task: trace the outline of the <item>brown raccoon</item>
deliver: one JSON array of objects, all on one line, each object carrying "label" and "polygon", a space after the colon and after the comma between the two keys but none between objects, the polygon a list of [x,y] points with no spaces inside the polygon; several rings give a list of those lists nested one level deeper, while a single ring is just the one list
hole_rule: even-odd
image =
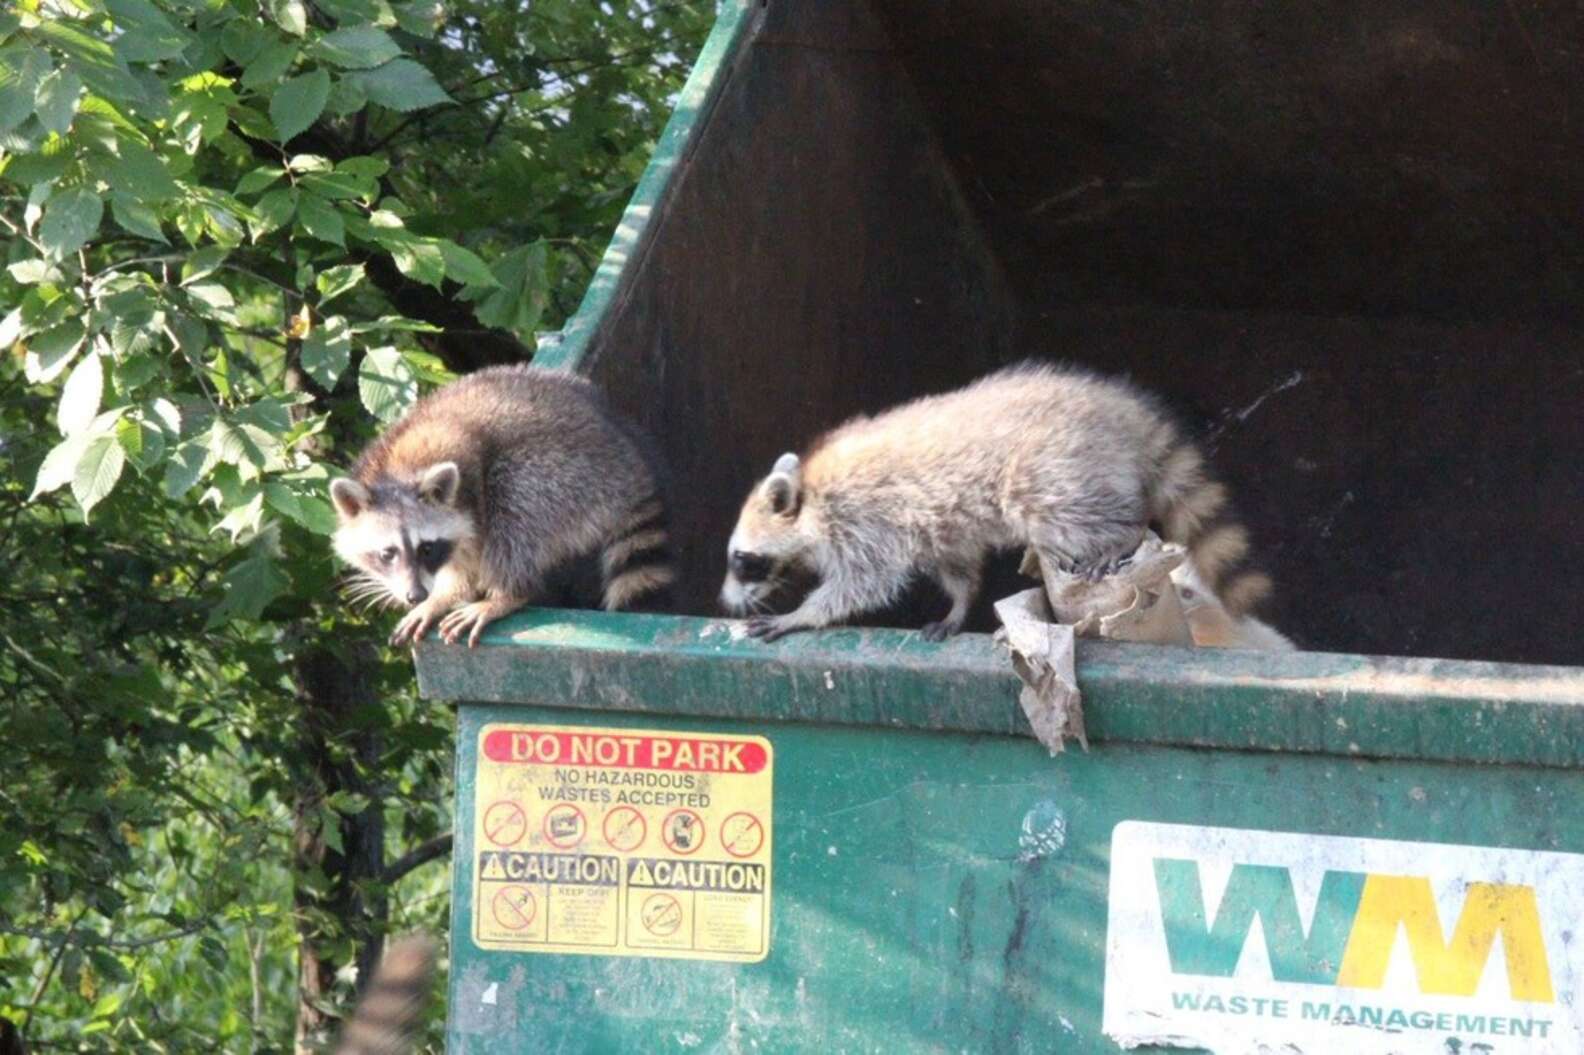
[{"label": "brown raccoon", "polygon": [[348,478],[334,480],[330,490],[341,522],[333,540],[337,553],[358,571],[354,596],[411,606],[391,636],[395,645],[418,639],[438,620],[441,637],[452,643],[465,635],[472,646],[488,623],[542,596],[551,577],[582,558],[598,558],[602,606],[613,611],[656,600],[675,581],[657,465],[635,427],[617,418],[590,383],[574,375],[524,366],[487,368],[430,393],[361,455]]},{"label": "brown raccoon", "polygon": [[1150,396],[1123,382],[1072,369],[1026,363],[999,371],[955,392],[916,400],[873,417],[858,417],[818,439],[803,459],[786,453],[748,497],[730,542],[722,603],[735,613],[758,612],[792,568],[812,573],[820,583],[790,614],[752,618],[748,632],[770,640],[799,629],[826,626],[894,602],[916,573],[937,581],[953,601],[947,617],[924,628],[925,635],[938,640],[960,629],[978,589],[984,560],[991,551],[1031,546],[1067,570],[1098,579],[1132,554],[1150,523],[1169,541],[1185,543],[1201,575],[1233,616],[1240,616],[1269,591],[1269,579],[1259,572],[1233,570],[1249,549],[1245,530],[1224,518],[1225,489],[1208,477],[1202,458]]},{"label": "brown raccoon", "polygon": [[387,948],[375,973],[342,1031],[335,1051],[337,1055],[404,1055],[411,1049],[419,1018],[429,997],[429,984],[435,956],[434,943],[426,937],[413,935],[394,942]]}]

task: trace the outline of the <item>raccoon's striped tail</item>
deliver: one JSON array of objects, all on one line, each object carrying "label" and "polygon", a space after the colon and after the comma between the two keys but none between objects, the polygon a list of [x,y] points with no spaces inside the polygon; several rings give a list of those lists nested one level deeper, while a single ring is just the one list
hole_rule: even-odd
[{"label": "raccoon's striped tail", "polygon": [[601,556],[603,591],[602,605],[607,610],[658,609],[669,605],[671,588],[676,580],[664,503],[656,496],[636,505],[603,549]]},{"label": "raccoon's striped tail", "polygon": [[337,1055],[405,1055],[410,1051],[418,1021],[429,996],[429,983],[435,957],[435,945],[428,937],[411,935],[392,943],[386,950],[380,964],[342,1033],[335,1051]]},{"label": "raccoon's striped tail", "polygon": [[1243,617],[1272,593],[1270,576],[1248,565],[1249,544],[1247,530],[1229,514],[1225,487],[1209,477],[1202,455],[1190,444],[1180,442],[1166,457],[1153,503],[1152,519],[1161,525],[1164,540],[1184,545],[1201,580],[1215,593],[1227,611],[1234,617]]}]

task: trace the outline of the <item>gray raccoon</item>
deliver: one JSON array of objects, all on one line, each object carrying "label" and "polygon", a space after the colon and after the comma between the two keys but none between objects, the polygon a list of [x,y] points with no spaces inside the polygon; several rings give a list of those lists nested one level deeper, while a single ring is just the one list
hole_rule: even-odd
[{"label": "gray raccoon", "polygon": [[584,557],[598,557],[602,606],[613,611],[657,600],[675,581],[658,467],[634,426],[617,418],[590,383],[572,375],[524,366],[486,368],[429,394],[360,456],[348,478],[333,480],[330,491],[340,519],[334,549],[357,573],[353,597],[411,606],[392,634],[393,645],[419,639],[436,622],[448,643],[467,635],[471,646],[488,623],[542,596],[551,575]]},{"label": "gray raccoon", "polygon": [[419,1019],[429,997],[429,986],[435,955],[435,944],[427,937],[412,935],[394,942],[388,947],[354,1011],[343,1027],[335,1051],[336,1055],[402,1055],[411,1050]]},{"label": "gray raccoon", "polygon": [[875,416],[855,418],[818,439],[804,457],[786,453],[747,498],[730,541],[722,604],[738,614],[759,612],[790,569],[811,572],[820,582],[796,610],[780,616],[758,615],[747,624],[750,633],[770,640],[796,630],[827,626],[896,601],[915,573],[932,577],[952,600],[947,616],[924,627],[925,636],[938,640],[960,630],[979,587],[984,559],[992,551],[1031,546],[1067,570],[1098,579],[1131,554],[1152,522],[1166,540],[1185,543],[1200,573],[1232,616],[1240,616],[1270,591],[1263,573],[1235,569],[1249,550],[1246,530],[1224,517],[1225,489],[1208,476],[1203,459],[1150,396],[1123,382],[1068,368],[1023,363],[997,372],[957,391],[912,401]]}]

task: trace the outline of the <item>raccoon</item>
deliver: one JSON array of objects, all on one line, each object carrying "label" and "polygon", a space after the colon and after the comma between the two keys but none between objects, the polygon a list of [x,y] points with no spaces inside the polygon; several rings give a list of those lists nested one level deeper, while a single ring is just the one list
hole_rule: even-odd
[{"label": "raccoon", "polygon": [[565,373],[520,365],[482,369],[426,396],[360,456],[349,477],[333,480],[330,492],[340,520],[333,548],[355,571],[353,599],[410,606],[390,638],[396,646],[421,638],[436,621],[444,641],[476,643],[486,624],[543,597],[551,579],[572,564],[592,557],[598,565],[600,605],[612,610],[662,603],[674,579],[659,463],[636,428],[618,418],[588,381]]},{"label": "raccoon", "polygon": [[960,630],[979,587],[984,558],[992,551],[1031,545],[1062,569],[1098,580],[1128,559],[1152,522],[1165,540],[1182,542],[1228,612],[1239,617],[1270,590],[1269,579],[1257,571],[1233,571],[1249,550],[1246,531],[1223,516],[1226,490],[1208,477],[1203,459],[1149,395],[1121,381],[1074,369],[1027,363],[1000,370],[956,392],[921,398],[873,417],[859,416],[818,439],[804,457],[785,453],[749,495],[730,540],[721,603],[736,614],[761,613],[781,582],[795,569],[814,574],[820,582],[794,611],[781,615],[753,614],[747,632],[770,641],[795,630],[826,626],[894,602],[916,573],[934,578],[952,601],[946,617],[923,628],[924,636],[937,641]]},{"label": "raccoon", "polygon": [[429,983],[435,956],[435,944],[426,937],[414,935],[396,941],[387,948],[375,973],[342,1031],[335,1049],[336,1055],[405,1055],[411,1048],[419,1017],[429,997]]}]

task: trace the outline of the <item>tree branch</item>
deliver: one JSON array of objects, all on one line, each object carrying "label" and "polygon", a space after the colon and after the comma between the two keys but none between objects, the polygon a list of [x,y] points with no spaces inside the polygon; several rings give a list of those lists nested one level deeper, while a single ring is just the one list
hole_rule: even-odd
[{"label": "tree branch", "polygon": [[424,842],[386,867],[381,876],[381,881],[388,886],[398,881],[410,872],[430,861],[449,854],[452,850],[454,836],[449,832]]}]

